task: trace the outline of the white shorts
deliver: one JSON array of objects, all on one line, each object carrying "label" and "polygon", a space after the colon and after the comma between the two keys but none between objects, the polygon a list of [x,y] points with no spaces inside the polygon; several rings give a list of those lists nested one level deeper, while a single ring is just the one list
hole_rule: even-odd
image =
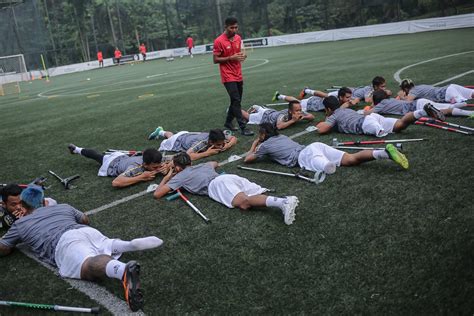
[{"label": "white shorts", "polygon": [[59,269],[59,272],[62,277],[81,279],[81,269],[84,262],[87,258],[99,255],[108,255],[117,259],[120,257],[121,253],[115,254],[112,256],[112,246],[113,240],[105,236],[97,230],[91,227],[85,227],[77,229],[73,229],[65,232],[60,238],[55,250],[55,258],[56,264]]},{"label": "white shorts", "polygon": [[171,151],[173,148],[176,141],[178,137],[187,133],[190,133],[187,131],[181,131],[167,139],[162,141],[159,148],[159,151]]},{"label": "white shorts", "polygon": [[307,112],[307,106],[309,98],[308,99],[304,99],[300,100],[300,102],[301,108],[303,112]]},{"label": "white shorts", "polygon": [[262,107],[258,107],[256,112],[250,114],[249,116],[249,120],[247,124],[254,125],[258,125],[261,123],[264,113],[269,109]]},{"label": "white shorts", "polygon": [[208,190],[208,194],[210,198],[230,208],[234,208],[232,202],[236,195],[242,192],[243,193],[248,196],[252,196],[264,193],[268,190],[244,178],[240,177],[236,175],[229,174],[225,174],[217,177],[209,183]]},{"label": "white shorts", "polygon": [[452,104],[448,103],[439,103],[431,101],[427,99],[425,99],[421,98],[423,99],[418,99],[416,102],[416,110],[423,110],[425,105],[428,103],[432,104],[435,107],[440,110],[444,109],[448,109],[453,107]]},{"label": "white shorts", "polygon": [[458,103],[463,102],[472,98],[472,96],[474,93],[474,89],[465,88],[465,87],[455,84],[450,84],[446,90],[445,101],[451,103]]},{"label": "white shorts", "polygon": [[299,166],[308,170],[315,172],[319,171],[323,171],[328,174],[333,174],[336,170],[336,165],[338,168],[341,164],[342,159],[345,152],[341,151],[322,143],[318,142],[315,142],[305,147],[300,153],[298,157],[298,162]]},{"label": "white shorts", "polygon": [[370,135],[374,135],[377,137],[383,137],[393,132],[393,128],[397,120],[398,119],[392,118],[387,118],[380,115],[376,113],[371,114],[366,116],[362,125],[362,129],[365,134]]},{"label": "white shorts", "polygon": [[103,159],[103,162],[98,172],[98,176],[108,176],[107,171],[109,166],[111,162],[117,158],[117,157],[125,155],[124,153],[118,152],[113,152],[113,153],[109,155],[105,155]]}]

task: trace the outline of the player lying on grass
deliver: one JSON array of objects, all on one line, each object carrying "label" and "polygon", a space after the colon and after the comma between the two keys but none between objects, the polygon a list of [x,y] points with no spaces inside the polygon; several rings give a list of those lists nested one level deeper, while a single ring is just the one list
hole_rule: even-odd
[{"label": "player lying on grass", "polygon": [[150,148],[145,150],[142,156],[134,156],[130,157],[124,153],[116,152],[104,155],[92,149],[82,148],[70,143],[68,147],[71,154],[77,154],[95,160],[101,165],[97,176],[105,176],[116,177],[112,182],[112,186],[117,187],[126,187],[140,182],[153,181],[158,173],[166,174],[169,169],[169,163],[162,163],[162,155],[158,150]]},{"label": "player lying on grass", "polygon": [[410,101],[422,98],[441,103],[445,102],[452,103],[457,103],[464,102],[470,99],[474,99],[474,89],[470,89],[456,84],[452,84],[441,87],[436,87],[429,85],[415,85],[411,79],[403,79],[400,85],[401,90],[397,93],[400,99]]},{"label": "player lying on grass", "polygon": [[[24,216],[26,212],[26,209],[22,207],[20,195],[23,190],[23,188],[16,184],[8,184],[0,189],[0,194],[2,199],[2,203],[0,203],[0,228],[7,228],[11,227],[16,220]],[[56,200],[49,198],[44,198],[45,206],[52,206],[57,204]]]},{"label": "player lying on grass", "polygon": [[253,207],[273,207],[278,208],[282,211],[285,224],[289,225],[292,224],[295,218],[295,210],[299,202],[297,196],[289,196],[282,198],[264,195],[263,193],[268,190],[242,177],[231,174],[226,174],[220,175],[215,170],[219,164],[214,161],[201,164],[195,166],[191,166],[191,157],[185,152],[175,155],[173,159],[174,169],[169,172],[163,179],[154,193],[154,197],[158,199],[172,191],[180,188],[184,189],[193,194],[206,195],[229,208],[238,208],[242,210],[247,210]]},{"label": "player lying on grass", "polygon": [[254,141],[244,160],[247,164],[267,156],[272,160],[282,165],[289,167],[293,167],[297,166],[314,172],[319,171],[323,171],[328,174],[333,174],[338,166],[355,166],[370,161],[377,160],[390,159],[394,161],[405,169],[408,169],[409,164],[404,154],[398,151],[392,144],[388,144],[385,150],[363,150],[353,154],[346,153],[319,142],[315,142],[306,146],[299,144],[288,137],[284,135],[280,135],[276,129],[270,124],[261,124],[258,138]]},{"label": "player lying on grass", "polygon": [[369,110],[364,110],[364,114],[367,115],[374,113],[398,115],[404,115],[407,113],[423,109],[425,105],[429,103],[432,105],[445,115],[454,116],[467,116],[474,117],[474,111],[469,111],[460,109],[457,107],[462,107],[466,105],[466,103],[438,103],[422,98],[411,101],[400,100],[393,98],[391,98],[382,90],[374,92],[373,97],[373,107]]},{"label": "player lying on grass", "polygon": [[368,115],[360,114],[351,109],[341,107],[338,98],[331,96],[323,100],[326,110],[326,120],[317,124],[318,133],[323,134],[330,133],[332,129],[336,129],[340,133],[373,135],[377,137],[383,137],[391,133],[401,132],[418,119],[424,116],[429,116],[440,120],[444,120],[444,115],[437,109],[429,103],[425,105],[423,110],[418,110],[405,114],[401,119],[389,118],[384,117],[376,113],[372,113]]},{"label": "player lying on grass", "polygon": [[302,111],[302,106],[298,100],[289,98],[288,109],[279,111],[271,109],[256,105],[254,105],[250,108],[248,112],[242,111],[242,115],[247,121],[248,119],[248,124],[254,125],[258,125],[264,123],[269,123],[273,125],[278,129],[284,129],[300,121],[311,121],[314,119],[314,115]]},{"label": "player lying on grass", "polygon": [[28,187],[21,194],[22,205],[26,210],[26,214],[15,222],[10,229],[0,240],[0,256],[5,256],[11,253],[17,244],[22,243],[26,244],[35,255],[43,262],[58,267],[61,277],[80,279],[92,281],[105,278],[114,278],[121,281],[125,292],[125,298],[132,311],[137,311],[143,307],[143,297],[139,280],[140,266],[136,261],[131,261],[126,264],[117,260],[123,252],[137,251],[155,248],[162,244],[162,240],[153,236],[125,241],[118,239],[110,239],[95,229],[88,226],[90,222],[88,216],[67,204],[60,204],[52,206],[44,206],[43,192],[40,188]]},{"label": "player lying on grass", "polygon": [[193,132],[181,131],[175,134],[164,130],[160,125],[156,130],[149,135],[147,139],[151,140],[160,138],[166,138],[160,143],[159,151],[166,151],[179,152],[184,151],[188,153],[193,161],[203,158],[215,155],[221,152],[225,151],[233,146],[237,143],[237,138],[227,133],[220,129],[214,129],[207,132]]},{"label": "player lying on grass", "polygon": [[[367,86],[352,88],[348,88],[351,92],[351,96],[350,105],[355,105],[362,101],[368,103],[372,102],[372,96],[373,92],[381,90],[385,91],[389,95],[393,94],[390,90],[386,89],[386,80],[380,76],[375,76],[372,81],[372,86]],[[339,90],[332,92],[328,94],[320,91],[310,89],[306,87],[299,93],[299,99],[303,99],[308,94],[312,96],[324,97],[331,96],[338,96]]]}]

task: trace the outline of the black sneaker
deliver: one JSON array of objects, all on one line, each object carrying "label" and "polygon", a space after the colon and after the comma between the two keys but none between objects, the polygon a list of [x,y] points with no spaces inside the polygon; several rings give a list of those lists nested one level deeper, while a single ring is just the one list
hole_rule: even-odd
[{"label": "black sneaker", "polygon": [[443,112],[442,112],[430,103],[426,103],[423,108],[427,115],[433,118],[443,121],[445,121],[445,116]]},{"label": "black sneaker", "polygon": [[140,265],[135,261],[131,261],[126,264],[126,266],[122,280],[122,284],[124,289],[125,295],[125,299],[131,310],[135,312],[143,308],[144,302],[143,295],[139,278],[140,269]]},{"label": "black sneaker", "polygon": [[246,128],[242,128],[240,132],[242,134],[240,135],[247,136],[253,136],[254,134],[254,132]]},{"label": "black sneaker", "polygon": [[235,127],[232,123],[231,121],[230,123],[226,123],[225,122],[224,127],[232,131],[236,131],[239,129]]},{"label": "black sneaker", "polygon": [[74,149],[75,151],[76,147],[74,144],[69,144],[67,147],[71,154],[75,154]]}]

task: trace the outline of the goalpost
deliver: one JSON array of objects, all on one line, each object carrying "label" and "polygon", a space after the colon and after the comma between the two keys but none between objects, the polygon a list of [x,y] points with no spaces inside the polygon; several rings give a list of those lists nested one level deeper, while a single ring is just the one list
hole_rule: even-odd
[{"label": "goalpost", "polygon": [[22,81],[27,81],[30,79],[29,75],[27,71],[26,65],[23,54],[17,54],[19,55],[0,56],[0,97],[9,94],[18,94],[21,92],[20,83]]}]

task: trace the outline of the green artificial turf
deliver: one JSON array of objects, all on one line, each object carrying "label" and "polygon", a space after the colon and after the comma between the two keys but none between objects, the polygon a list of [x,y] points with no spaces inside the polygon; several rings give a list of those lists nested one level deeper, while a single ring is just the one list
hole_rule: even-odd
[{"label": "green artificial turf", "polygon": [[[228,164],[221,169],[227,173],[236,173],[264,186],[276,189],[276,195],[297,195],[300,200],[295,223],[286,227],[278,210],[265,208],[246,212],[228,209],[206,197],[187,195],[213,222],[207,225],[181,201],[154,200],[149,194],[91,216],[92,225],[108,236],[127,239],[154,234],[164,240],[164,246],[152,251],[124,254],[123,261],[137,259],[142,265],[142,285],[146,294],[145,314],[472,314],[474,309],[473,234],[474,215],[472,185],[474,180],[472,166],[473,137],[413,125],[401,134],[391,135],[386,139],[427,138],[425,142],[404,144],[404,150],[411,164],[406,172],[391,161],[378,161],[352,168],[342,167],[318,186],[301,180],[236,169],[239,162]],[[149,182],[122,189],[112,189],[110,178],[97,177],[97,162],[68,154],[67,143],[98,149],[142,149],[159,146],[157,141],[147,141],[147,135],[159,125],[170,131],[201,131],[222,127],[229,99],[209,54],[191,59],[158,60],[54,77],[47,83],[43,79],[21,84],[21,95],[0,97],[1,182],[25,182],[40,175],[49,177],[47,195],[86,211],[144,190]],[[244,64],[244,109],[253,104],[269,103],[275,90],[294,96],[305,86],[321,90],[335,85],[368,85],[376,74],[384,76],[390,89],[398,91],[393,75],[400,68],[428,59],[474,50],[474,28],[262,49],[253,50]],[[0,299],[52,304],[94,306],[98,304],[73,289],[51,272],[19,253],[1,259]],[[417,83],[433,84],[474,68],[474,52],[419,65],[402,72],[401,77],[410,77]],[[372,139],[370,137],[338,134],[319,136],[313,133],[294,139],[304,145],[317,141]],[[239,136],[239,143],[229,151],[213,157],[220,162],[232,154],[241,154],[250,148],[253,138]],[[66,191],[48,172],[52,170],[64,177],[79,174],[75,189]],[[111,292],[123,299],[120,284],[113,279],[100,282]],[[263,160],[253,166],[287,172],[284,167]],[[289,136],[301,131],[309,124],[299,124],[281,132]],[[463,118],[448,118],[450,122],[474,127],[474,121]],[[454,80],[460,84],[474,84],[473,73]],[[14,310],[0,307],[0,315],[9,314]],[[315,113],[317,121],[325,119],[323,113]],[[28,314],[22,308],[17,314]]]}]

